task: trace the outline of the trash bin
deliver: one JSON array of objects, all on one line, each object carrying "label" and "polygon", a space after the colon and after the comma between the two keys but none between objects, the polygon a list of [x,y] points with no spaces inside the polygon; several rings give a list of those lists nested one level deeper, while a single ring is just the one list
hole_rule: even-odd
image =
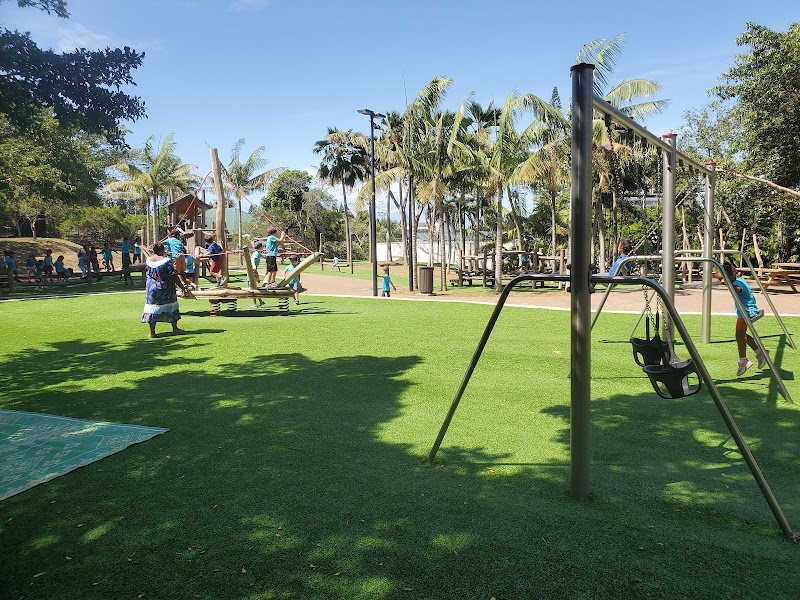
[{"label": "trash bin", "polygon": [[418,267],[419,272],[418,277],[418,288],[420,293],[427,294],[433,294],[433,275],[434,267]]}]

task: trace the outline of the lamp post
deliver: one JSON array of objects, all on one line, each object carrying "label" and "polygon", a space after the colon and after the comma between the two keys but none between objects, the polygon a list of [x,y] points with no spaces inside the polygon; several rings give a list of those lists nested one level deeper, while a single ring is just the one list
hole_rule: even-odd
[{"label": "lamp post", "polygon": [[368,109],[362,109],[357,111],[358,113],[369,116],[370,120],[371,158],[370,163],[371,167],[372,189],[370,207],[370,250],[372,261],[372,272],[373,296],[377,296],[377,273],[376,228],[376,197],[375,174],[374,145],[374,132],[375,126],[374,122],[375,118],[385,119],[386,116]]}]

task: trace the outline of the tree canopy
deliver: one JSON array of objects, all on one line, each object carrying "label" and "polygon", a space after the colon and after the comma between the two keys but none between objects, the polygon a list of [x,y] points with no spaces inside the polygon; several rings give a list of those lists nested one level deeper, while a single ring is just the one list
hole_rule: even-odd
[{"label": "tree canopy", "polygon": [[309,191],[309,187],[312,180],[311,176],[307,172],[296,170],[286,170],[275,178],[269,188],[268,194],[262,201],[262,206],[266,212],[272,209],[284,209],[295,212],[300,211],[303,205],[303,194]]},{"label": "tree canopy", "polygon": [[[134,121],[145,115],[144,101],[121,90],[124,85],[135,85],[130,73],[141,65],[144,55],[129,48],[92,51],[81,49],[62,54],[40,48],[27,33],[0,28],[0,109],[14,126],[26,128],[41,108],[49,108],[61,124],[76,127],[88,132],[105,134],[111,139],[121,139],[120,122],[126,120]],[[16,0],[20,7],[35,7],[63,18],[68,18],[65,0]]]},{"label": "tree canopy", "polygon": [[781,185],[793,188],[800,187],[800,78],[800,24],[792,24],[786,33],[775,32],[756,23],[747,23],[747,29],[736,41],[741,46],[749,46],[750,52],[738,55],[732,68],[723,75],[724,84],[714,90],[722,100],[735,99],[736,103],[733,111],[742,124],[742,134],[736,141],[736,149],[744,154],[748,169]]}]

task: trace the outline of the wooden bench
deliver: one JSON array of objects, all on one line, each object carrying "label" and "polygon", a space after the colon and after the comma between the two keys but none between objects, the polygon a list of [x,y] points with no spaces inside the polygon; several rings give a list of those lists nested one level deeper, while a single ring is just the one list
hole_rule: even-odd
[{"label": "wooden bench", "polygon": [[454,286],[458,286],[460,280],[462,283],[466,282],[468,286],[473,286],[473,281],[478,281],[482,283],[484,279],[484,274],[479,274],[473,273],[471,274],[465,274],[460,277],[456,276],[450,278],[450,283]]}]

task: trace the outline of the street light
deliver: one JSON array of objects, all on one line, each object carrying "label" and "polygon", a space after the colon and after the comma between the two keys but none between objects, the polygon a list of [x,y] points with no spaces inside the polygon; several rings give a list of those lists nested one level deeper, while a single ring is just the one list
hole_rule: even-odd
[{"label": "street light", "polygon": [[372,261],[372,272],[373,296],[377,296],[377,273],[376,226],[376,197],[375,174],[374,147],[374,134],[375,126],[374,122],[375,118],[385,119],[386,116],[368,109],[361,109],[356,112],[370,117],[371,162],[372,190],[370,208],[370,250]]}]

